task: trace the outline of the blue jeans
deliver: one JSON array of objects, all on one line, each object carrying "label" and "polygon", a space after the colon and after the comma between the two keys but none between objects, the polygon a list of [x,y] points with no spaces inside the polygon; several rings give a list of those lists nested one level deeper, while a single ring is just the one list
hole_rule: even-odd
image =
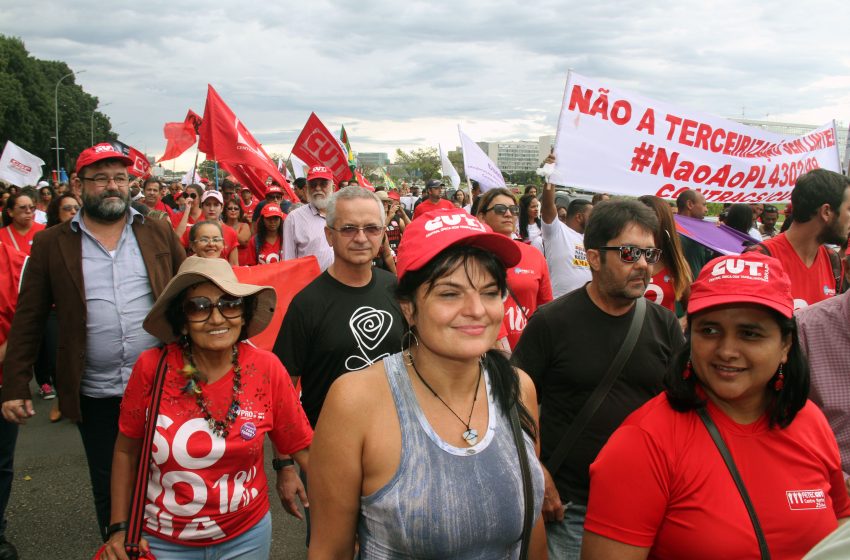
[{"label": "blue jeans", "polygon": [[545,522],[548,550],[550,560],[579,560],[581,555],[581,549],[583,533],[583,526],[587,509],[586,505],[567,503],[564,507],[564,519],[560,522]]},{"label": "blue jeans", "polygon": [[270,552],[272,528],[270,511],[253,527],[239,536],[221,543],[201,547],[182,545],[163,540],[146,533],[142,535],[149,543],[151,551],[157,560],[268,560]]}]

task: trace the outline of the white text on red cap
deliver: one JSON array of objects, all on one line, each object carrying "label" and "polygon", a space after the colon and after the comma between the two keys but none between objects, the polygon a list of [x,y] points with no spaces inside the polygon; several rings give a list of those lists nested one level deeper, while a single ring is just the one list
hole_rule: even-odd
[{"label": "white text on red cap", "polygon": [[427,221],[424,226],[426,231],[433,232],[444,227],[463,225],[469,228],[477,231],[486,232],[486,230],[480,222],[471,216],[465,213],[463,214],[450,214],[437,216]]},{"label": "white text on red cap", "polygon": [[[754,279],[763,280],[767,280],[769,268],[766,263],[749,261],[742,259],[726,259],[715,264],[711,272],[712,277],[722,277],[726,278],[734,276],[739,276],[743,274]],[[745,268],[749,270],[744,274]]]}]

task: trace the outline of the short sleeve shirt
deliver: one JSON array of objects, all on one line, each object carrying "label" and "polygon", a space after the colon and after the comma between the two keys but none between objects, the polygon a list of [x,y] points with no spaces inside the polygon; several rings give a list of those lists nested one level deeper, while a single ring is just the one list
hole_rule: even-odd
[{"label": "short sleeve shirt", "polygon": [[551,224],[542,223],[542,235],[546,260],[548,264],[554,297],[557,298],[582,286],[591,280],[591,274],[583,239],[583,235],[570,228],[559,220],[555,219]]},{"label": "short sleeve shirt", "polygon": [[538,307],[552,300],[552,291],[547,264],[545,258],[536,248],[521,242],[515,242],[521,250],[521,261],[513,267],[507,269],[507,280],[511,293],[505,303],[505,315],[503,324],[507,332],[508,341],[511,349],[515,347],[527,322],[526,318],[534,314]]},{"label": "short sleeve shirt", "polygon": [[836,295],[835,279],[827,248],[822,245],[819,249],[816,257],[811,266],[807,267],[787,239],[785,232],[766,240],[762,244],[769,249],[771,255],[781,262],[791,282],[791,291],[794,298],[794,309],[798,310]]}]

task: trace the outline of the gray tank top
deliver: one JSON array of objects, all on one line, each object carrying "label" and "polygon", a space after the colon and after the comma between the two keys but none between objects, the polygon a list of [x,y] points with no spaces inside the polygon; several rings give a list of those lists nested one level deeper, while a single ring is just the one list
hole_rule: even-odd
[{"label": "gray tank top", "polygon": [[[401,456],[398,470],[390,481],[375,493],[361,498],[359,528],[360,555],[363,560],[418,559],[518,559],[523,517],[523,496],[521,472],[508,418],[492,398],[488,372],[484,372],[489,413],[489,425],[482,439],[473,447],[457,448],[443,441],[430,426],[416,399],[400,353],[383,359],[401,427]],[[543,496],[543,475],[530,438],[524,434],[531,468],[536,517],[540,514]]]}]

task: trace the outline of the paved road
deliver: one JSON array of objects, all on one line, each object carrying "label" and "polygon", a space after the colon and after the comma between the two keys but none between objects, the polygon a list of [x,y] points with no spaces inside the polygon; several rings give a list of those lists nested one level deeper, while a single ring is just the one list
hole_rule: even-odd
[{"label": "paved road", "polygon": [[[7,514],[8,524],[6,536],[18,549],[21,560],[90,560],[100,543],[84,452],[76,426],[64,420],[56,424],[49,423],[48,414],[52,401],[43,401],[36,396],[35,405],[37,415],[20,428],[15,459],[15,478]],[[305,533],[303,523],[285,513],[273,491],[270,498],[274,526],[271,559],[293,560],[306,558],[304,543]],[[274,481],[269,449],[267,445],[267,472]]]}]

